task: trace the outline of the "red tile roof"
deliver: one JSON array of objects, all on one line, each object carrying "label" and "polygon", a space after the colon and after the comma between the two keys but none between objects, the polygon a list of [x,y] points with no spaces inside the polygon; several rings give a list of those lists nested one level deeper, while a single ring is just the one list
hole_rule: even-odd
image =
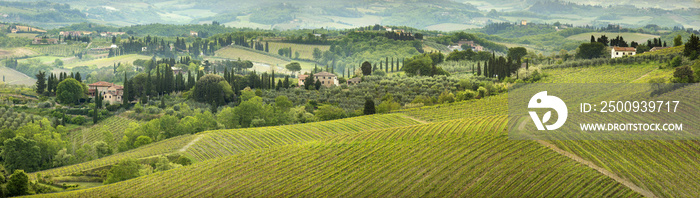
[{"label": "red tile roof", "polygon": [[95,83],[89,84],[89,86],[104,87],[110,87],[115,85],[113,84],[108,82],[102,81],[100,81]]},{"label": "red tile roof", "polygon": [[612,48],[616,51],[635,51],[636,53],[636,49],[632,47],[614,47]]},{"label": "red tile roof", "polygon": [[321,72],[314,74],[314,76],[335,76],[337,75],[327,72]]}]

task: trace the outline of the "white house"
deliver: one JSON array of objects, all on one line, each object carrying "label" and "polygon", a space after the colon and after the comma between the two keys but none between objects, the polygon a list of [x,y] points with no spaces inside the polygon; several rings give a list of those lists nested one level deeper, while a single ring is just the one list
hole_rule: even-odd
[{"label": "white house", "polygon": [[631,56],[636,54],[636,49],[632,47],[612,47],[611,54],[611,58],[616,58],[626,56]]}]

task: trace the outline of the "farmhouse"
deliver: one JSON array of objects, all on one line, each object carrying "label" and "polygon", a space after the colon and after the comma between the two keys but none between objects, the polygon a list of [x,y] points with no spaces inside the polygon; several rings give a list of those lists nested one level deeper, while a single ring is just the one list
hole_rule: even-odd
[{"label": "farmhouse", "polygon": [[196,36],[198,36],[198,32],[192,31],[190,31],[190,36],[198,37]]},{"label": "farmhouse", "polygon": [[611,54],[611,58],[617,58],[625,56],[631,56],[636,54],[636,49],[632,47],[612,47]]},{"label": "farmhouse", "polygon": [[103,81],[98,82],[94,83],[88,85],[89,89],[89,95],[94,97],[96,93],[100,93],[105,101],[107,101],[111,104],[114,104],[121,103],[122,98],[123,94],[123,87],[115,84]]},{"label": "farmhouse", "polygon": [[183,75],[187,72],[181,68],[177,67],[171,67],[172,70],[174,75],[180,74],[184,74]]},{"label": "farmhouse", "polygon": [[[320,81],[322,85],[326,87],[337,86],[339,83],[338,79],[336,75],[328,72],[320,72],[312,75],[315,79],[315,81]],[[298,85],[300,86],[304,86],[305,82],[304,82],[306,77],[309,76],[304,74],[305,75],[299,75],[298,80]]]},{"label": "farmhouse", "polygon": [[361,82],[361,78],[360,77],[356,77],[354,78],[348,79],[347,82],[348,85],[352,85],[357,84]]},{"label": "farmhouse", "polygon": [[36,44],[58,44],[58,39],[49,38],[45,38],[37,37],[32,41],[32,44],[38,45]]}]

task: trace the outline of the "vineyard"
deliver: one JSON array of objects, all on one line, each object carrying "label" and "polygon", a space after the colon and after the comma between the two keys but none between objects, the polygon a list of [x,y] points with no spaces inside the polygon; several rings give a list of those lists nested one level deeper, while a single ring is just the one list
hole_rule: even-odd
[{"label": "vineyard", "polygon": [[85,50],[86,44],[82,44],[78,45],[49,45],[32,48],[34,50],[40,54],[44,55],[53,56],[57,56],[66,57],[73,56],[77,53],[79,53]]},{"label": "vineyard", "polygon": [[[302,141],[316,140],[338,134],[357,132],[368,130],[386,128],[416,124],[417,122],[399,115],[378,115],[372,116],[351,118],[340,120],[294,125],[271,127],[213,131],[209,131],[194,135],[181,136],[154,143],[128,151],[83,163],[32,173],[36,174],[57,176],[80,172],[111,165],[124,158],[141,158],[177,152],[184,152],[195,160],[203,160],[236,154],[246,151],[280,145],[289,144]],[[113,118],[109,121],[101,121],[107,126],[125,127],[119,121],[126,118]],[[88,139],[98,140],[96,134],[91,134]],[[85,143],[90,142],[85,139]]]},{"label": "vineyard", "polygon": [[508,110],[507,107],[507,94],[502,94],[504,95],[489,96],[483,99],[471,100],[443,105],[430,106],[398,111],[421,120],[434,122],[435,121],[442,121],[475,117],[498,115],[506,115]]},{"label": "vineyard", "polygon": [[544,195],[555,197],[640,197],[636,193],[594,170],[556,153],[533,141],[511,141],[503,134],[507,124],[505,116],[495,116],[410,126],[342,135],[322,141],[313,141],[273,148],[201,162],[193,165],[104,186],[82,190],[42,195],[53,197],[108,197],[113,196],[136,197],[285,197],[289,196],[310,197],[322,195],[332,197],[414,197],[467,197],[475,195],[487,195],[497,197],[536,197]]},{"label": "vineyard", "polygon": [[[93,126],[72,132],[69,135],[70,140],[74,148],[79,148],[86,144],[91,145],[95,142],[105,140],[104,131],[111,133],[114,138],[113,142],[119,142],[124,135],[124,132],[130,123],[136,123],[137,121],[126,118],[119,116],[112,116],[104,120],[99,121],[97,125],[93,125]],[[115,146],[114,150],[118,149]],[[107,142],[112,142],[110,141],[104,141]]]},{"label": "vineyard", "polygon": [[404,117],[397,114],[391,114],[387,115],[380,115],[368,116],[323,122],[275,127],[250,128],[233,130],[211,131],[201,133],[201,139],[190,147],[186,152],[188,156],[199,161],[237,154],[247,151],[299,142],[316,140],[337,135],[379,129],[418,124],[418,122]]},{"label": "vineyard", "polygon": [[598,66],[580,67],[558,68],[544,70],[549,76],[545,78],[542,82],[547,83],[625,83],[630,82],[642,77],[646,74],[655,70],[659,67],[658,63],[651,62],[649,63],[622,65],[608,65]]}]

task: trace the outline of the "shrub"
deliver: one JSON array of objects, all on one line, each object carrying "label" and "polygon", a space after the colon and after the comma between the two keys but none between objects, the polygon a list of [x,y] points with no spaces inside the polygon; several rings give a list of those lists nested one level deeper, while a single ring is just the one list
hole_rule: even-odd
[{"label": "shrub", "polygon": [[7,184],[6,188],[10,196],[16,196],[27,195],[29,192],[29,179],[25,172],[22,170],[15,170],[13,174],[10,176],[9,181]]},{"label": "shrub", "polygon": [[139,176],[139,170],[140,166],[135,160],[131,159],[126,159],[112,166],[108,173],[106,178],[103,183],[105,184],[109,184],[130,179],[135,178]]},{"label": "shrub", "polygon": [[671,67],[677,67],[681,65],[682,63],[682,58],[681,56],[677,56],[673,58],[670,63],[669,63]]},{"label": "shrub", "polygon": [[487,94],[487,89],[483,87],[479,87],[477,90],[478,94],[478,98],[482,98],[486,96],[487,96],[488,92]]},{"label": "shrub", "polygon": [[71,122],[77,125],[81,125],[85,123],[86,119],[85,117],[81,116],[77,116],[73,118]]},{"label": "shrub", "polygon": [[141,105],[142,104],[138,103],[133,107],[135,108],[133,108],[136,113],[142,113],[144,109]]},{"label": "shrub", "polygon": [[475,98],[477,96],[477,92],[470,90],[464,90],[466,91],[459,92],[457,93],[456,98],[457,101],[469,100]]},{"label": "shrub", "polygon": [[455,101],[455,96],[451,92],[445,91],[439,96],[438,101],[438,102],[442,104],[447,103],[451,103]]}]

